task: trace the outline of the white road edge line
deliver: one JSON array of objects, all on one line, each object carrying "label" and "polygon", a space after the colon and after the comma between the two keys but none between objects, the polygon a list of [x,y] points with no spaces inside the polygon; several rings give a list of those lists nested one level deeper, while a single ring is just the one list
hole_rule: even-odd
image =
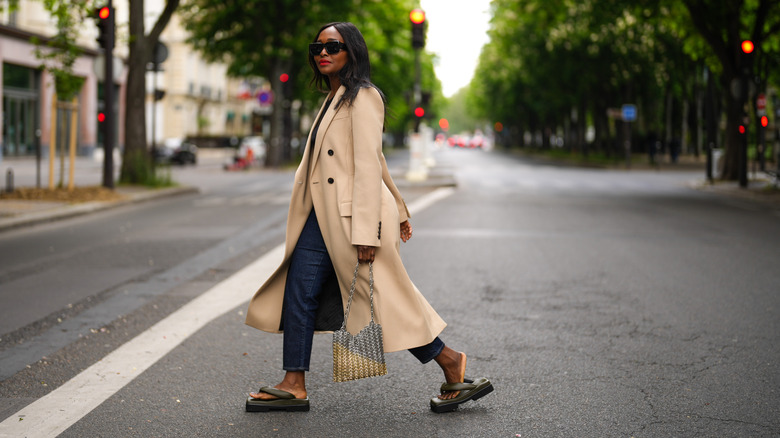
[{"label": "white road edge line", "polygon": [[[51,437],[59,435],[121,389],[192,335],[209,323],[248,300],[253,292],[269,277],[278,266],[284,254],[284,244],[281,244],[230,277],[216,285],[178,310],[115,350],[58,388],[5,419],[0,425],[0,437]],[[454,187],[438,188],[408,205],[410,211],[413,215],[454,193]]]}]

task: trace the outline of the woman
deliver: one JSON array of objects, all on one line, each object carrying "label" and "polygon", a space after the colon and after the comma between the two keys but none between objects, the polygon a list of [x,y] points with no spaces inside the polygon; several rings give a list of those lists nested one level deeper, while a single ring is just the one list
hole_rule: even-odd
[{"label": "woman", "polygon": [[[463,402],[481,397],[494,389],[486,379],[464,383],[466,355],[445,346],[438,336],[446,325],[409,279],[400,257],[400,240],[407,241],[412,235],[408,209],[389,174],[381,146],[385,111],[384,96],[370,81],[370,67],[367,47],[359,30],[352,23],[331,23],[322,27],[310,47],[309,62],[314,71],[313,83],[328,95],[309,136],[303,158],[296,174],[287,223],[285,255],[282,264],[257,292],[250,303],[246,324],[262,330],[283,334],[283,368],[286,372],[281,384],[249,394],[247,411],[288,410],[309,410],[309,402],[305,385],[305,372],[309,370],[313,332],[332,331],[340,328],[356,262],[373,262],[375,320],[383,326],[385,352],[409,349],[423,364],[434,359],[443,370],[446,382],[440,395],[431,400],[431,408],[438,412],[453,410]],[[353,335],[369,323],[368,294],[356,293],[347,328]],[[357,291],[368,291],[367,269],[360,269]]]}]

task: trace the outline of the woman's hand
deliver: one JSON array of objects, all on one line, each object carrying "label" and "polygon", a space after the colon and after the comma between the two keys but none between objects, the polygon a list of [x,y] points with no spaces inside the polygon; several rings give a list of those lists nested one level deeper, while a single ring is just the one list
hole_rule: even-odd
[{"label": "woman's hand", "polygon": [[407,242],[412,236],[412,227],[409,221],[407,220],[400,224],[400,236],[403,242]]},{"label": "woman's hand", "polygon": [[376,247],[371,246],[357,245],[357,249],[358,259],[360,263],[373,262],[375,257]]}]

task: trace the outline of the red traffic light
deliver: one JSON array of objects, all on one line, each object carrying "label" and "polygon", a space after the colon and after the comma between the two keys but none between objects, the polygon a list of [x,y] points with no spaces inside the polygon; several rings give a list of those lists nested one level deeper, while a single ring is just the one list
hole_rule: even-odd
[{"label": "red traffic light", "polygon": [[744,40],[741,44],[741,48],[743,52],[743,53],[748,54],[752,53],[754,50],[754,45],[752,41],[748,40]]},{"label": "red traffic light", "polygon": [[415,9],[410,12],[410,19],[412,23],[417,24],[421,24],[425,22],[425,13],[423,10],[419,9]]},{"label": "red traffic light", "polygon": [[745,126],[743,125],[739,125],[739,133],[741,134],[745,134],[746,130]]},{"label": "red traffic light", "polygon": [[289,79],[289,75],[285,73],[282,73],[279,78],[281,82],[286,83]]},{"label": "red traffic light", "polygon": [[99,123],[100,123],[104,122],[106,118],[105,113],[101,112],[99,112],[97,118]]},{"label": "red traffic light", "polygon": [[98,30],[98,35],[96,39],[101,49],[108,51],[114,48],[115,34],[115,18],[113,15],[113,8],[106,6],[94,8],[94,15],[92,16],[96,23]]},{"label": "red traffic light", "polygon": [[442,130],[444,131],[448,131],[449,129],[449,123],[447,119],[445,118],[441,118],[439,121],[439,125]]},{"label": "red traffic light", "polygon": [[417,107],[416,109],[415,107],[414,113],[416,117],[423,117],[425,113],[424,109],[421,107]]},{"label": "red traffic light", "polygon": [[762,116],[760,119],[760,123],[762,127],[767,127],[768,125],[768,117],[766,116]]}]

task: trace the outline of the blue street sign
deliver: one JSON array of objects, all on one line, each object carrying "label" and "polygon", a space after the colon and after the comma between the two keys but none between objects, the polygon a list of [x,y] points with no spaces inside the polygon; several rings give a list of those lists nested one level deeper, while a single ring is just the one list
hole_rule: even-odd
[{"label": "blue street sign", "polygon": [[273,101],[273,93],[269,90],[264,90],[259,93],[258,94],[258,99],[259,103],[263,106],[270,105]]},{"label": "blue street sign", "polygon": [[637,110],[635,105],[631,104],[624,104],[621,108],[622,116],[622,120],[630,122],[635,121],[637,117]]}]

